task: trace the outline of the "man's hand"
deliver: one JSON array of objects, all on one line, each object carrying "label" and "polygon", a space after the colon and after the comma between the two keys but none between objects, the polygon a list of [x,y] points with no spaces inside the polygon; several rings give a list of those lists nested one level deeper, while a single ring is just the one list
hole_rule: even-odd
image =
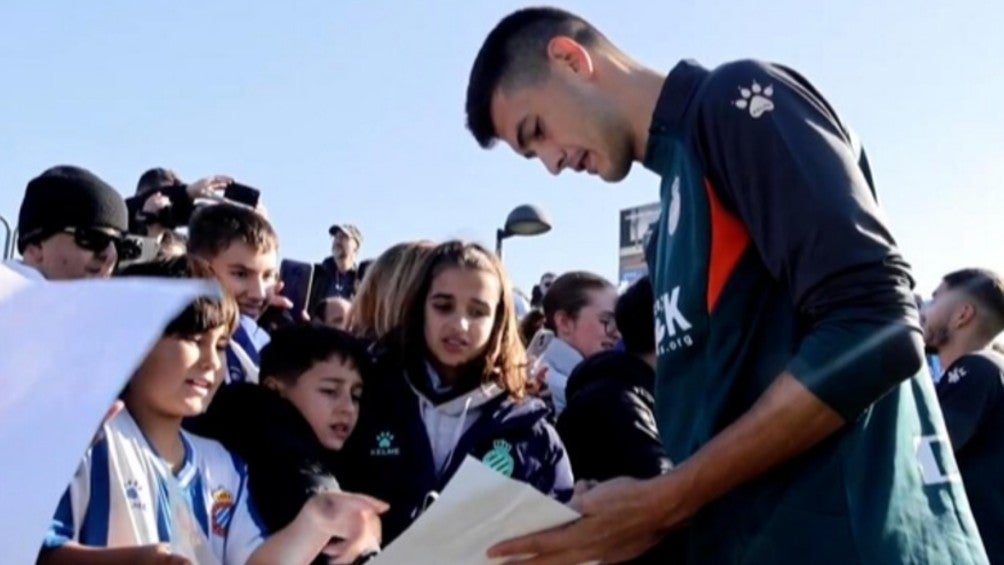
[{"label": "man's hand", "polygon": [[159,211],[172,205],[170,199],[159,191],[149,196],[145,201],[142,210],[143,213],[147,215],[156,215]]},{"label": "man's hand", "polygon": [[533,556],[528,559],[512,561],[524,565],[571,565],[583,563],[616,563],[637,557],[657,544],[668,530],[686,520],[697,508],[687,507],[688,501],[684,491],[685,483],[682,477],[667,481],[669,474],[646,482],[628,478],[619,478],[592,486],[587,483],[579,483],[570,505],[583,515],[571,524],[504,542],[489,550],[489,557],[504,557]]},{"label": "man's hand", "polygon": [[227,176],[221,175],[215,175],[195,181],[187,187],[187,192],[190,198],[194,200],[200,198],[211,198],[218,192],[223,190],[229,185],[233,183],[233,179]]},{"label": "man's hand", "polygon": [[491,556],[512,557],[529,554],[536,556],[522,563],[533,565],[559,565],[593,561],[616,562],[636,556],[653,545],[667,530],[679,525],[707,504],[740,485],[801,454],[845,425],[841,416],[815,396],[789,373],[782,373],[768,388],[752,408],[670,472],[659,477],[645,481],[617,479],[598,485],[573,499],[573,504],[584,517],[569,525],[503,543],[490,550]]}]

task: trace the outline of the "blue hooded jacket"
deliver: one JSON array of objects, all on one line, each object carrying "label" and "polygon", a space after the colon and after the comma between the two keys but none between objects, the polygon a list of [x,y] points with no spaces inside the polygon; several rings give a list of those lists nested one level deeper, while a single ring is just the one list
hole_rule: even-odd
[{"label": "blue hooded jacket", "polygon": [[409,375],[425,376],[422,371],[384,372],[367,382],[360,409],[360,419],[354,432],[340,455],[339,478],[345,490],[368,494],[389,503],[391,508],[383,515],[383,543],[389,543],[408,527],[445,487],[468,454],[475,457],[502,474],[532,486],[541,492],[565,502],[572,494],[573,480],[569,459],[556,431],[547,421],[548,409],[540,400],[533,398],[519,402],[502,391],[482,403],[470,416],[473,420],[458,437],[455,445],[443,468],[438,469],[421,411],[422,403],[441,406],[471,392],[478,385],[458,386],[448,393],[437,393],[427,378],[414,378]]}]

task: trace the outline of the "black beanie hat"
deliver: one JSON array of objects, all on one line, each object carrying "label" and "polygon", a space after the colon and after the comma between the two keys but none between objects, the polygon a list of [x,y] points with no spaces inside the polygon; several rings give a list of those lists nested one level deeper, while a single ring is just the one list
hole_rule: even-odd
[{"label": "black beanie hat", "polygon": [[124,200],[116,190],[88,170],[73,166],[56,166],[45,171],[28,183],[19,213],[18,238],[18,250],[23,253],[28,240],[69,227],[97,227],[112,228],[124,234],[128,231],[128,212]]}]

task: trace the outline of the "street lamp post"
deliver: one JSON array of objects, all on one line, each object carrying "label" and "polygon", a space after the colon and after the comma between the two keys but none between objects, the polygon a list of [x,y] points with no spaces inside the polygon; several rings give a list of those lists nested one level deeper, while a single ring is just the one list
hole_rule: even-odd
[{"label": "street lamp post", "polygon": [[503,228],[497,230],[496,237],[496,253],[501,259],[503,240],[513,236],[531,236],[538,235],[548,232],[551,228],[551,223],[546,213],[538,207],[528,204],[524,204],[513,209],[507,217]]}]

